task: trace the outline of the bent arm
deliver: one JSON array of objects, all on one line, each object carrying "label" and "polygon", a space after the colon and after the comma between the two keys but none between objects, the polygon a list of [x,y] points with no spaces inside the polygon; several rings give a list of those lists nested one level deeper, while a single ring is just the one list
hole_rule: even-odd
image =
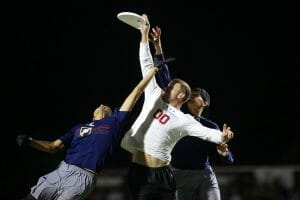
[{"label": "bent arm", "polygon": [[136,86],[125,100],[120,108],[120,111],[131,111],[133,107],[145,89],[148,84],[154,76],[157,73],[158,69],[157,67],[152,67],[154,68],[151,68],[147,75],[141,80],[137,86]]},{"label": "bent arm", "polygon": [[38,150],[49,153],[55,153],[64,149],[65,146],[64,146],[63,142],[59,139],[58,139],[54,141],[47,141],[37,140],[30,138],[30,144],[29,142],[30,147],[31,147]]}]

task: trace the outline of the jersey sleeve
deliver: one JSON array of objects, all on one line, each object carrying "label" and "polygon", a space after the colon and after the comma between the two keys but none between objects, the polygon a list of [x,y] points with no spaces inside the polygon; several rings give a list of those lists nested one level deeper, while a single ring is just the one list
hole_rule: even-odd
[{"label": "jersey sleeve", "polygon": [[208,128],[204,126],[193,118],[194,117],[190,117],[188,123],[186,123],[185,130],[187,135],[192,136],[194,136],[207,141],[218,144],[222,143],[222,139],[221,136],[222,132],[219,130],[211,128]]},{"label": "jersey sleeve", "polygon": [[114,132],[115,136],[113,137],[118,138],[123,135],[120,134],[124,132],[122,131],[125,126],[129,120],[129,117],[131,112],[129,111],[120,111],[119,108],[116,108],[114,111],[113,116],[115,119],[115,120],[117,123],[118,130]]},{"label": "jersey sleeve", "polygon": [[[168,65],[166,64],[167,63],[163,64],[162,68],[159,70],[155,76],[156,78],[156,80],[160,88],[161,87],[163,89],[168,86],[168,85],[171,80],[171,75],[169,71]],[[154,60],[161,61],[165,60],[164,54],[154,55]]]},{"label": "jersey sleeve", "polygon": [[203,125],[209,128],[213,128],[219,130],[221,130],[217,123],[214,122],[206,118],[202,117],[199,118],[201,119],[197,120]]},{"label": "jersey sleeve", "polygon": [[233,164],[234,160],[234,158],[232,152],[230,151],[228,155],[229,156],[223,157],[223,163],[227,164],[230,165],[228,164]]},{"label": "jersey sleeve", "polygon": [[70,129],[70,130],[60,137],[57,139],[59,139],[63,142],[65,146],[69,146],[72,141],[74,137],[74,135],[77,129],[81,127],[82,125],[83,124],[78,124],[76,125]]},{"label": "jersey sleeve", "polygon": [[[145,43],[141,42],[140,45],[139,51],[139,55],[140,65],[143,77],[145,77],[151,68],[153,68],[154,62],[153,64],[153,59],[151,53],[149,43]],[[160,89],[154,77],[149,83],[145,89],[144,94],[145,92],[145,98],[146,98],[152,95],[154,91],[155,90]]]}]

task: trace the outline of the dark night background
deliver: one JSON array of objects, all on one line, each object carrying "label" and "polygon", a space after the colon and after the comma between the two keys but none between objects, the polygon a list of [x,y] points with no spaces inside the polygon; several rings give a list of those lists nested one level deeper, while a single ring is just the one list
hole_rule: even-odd
[{"label": "dark night background", "polygon": [[[27,133],[37,139],[51,140],[55,139],[77,123],[90,120],[95,107],[102,103],[107,103],[113,107],[119,106],[141,77],[138,59],[139,31],[118,20],[116,16],[119,12],[126,11],[148,14],[152,26],[159,25],[162,29],[162,41],[165,55],[176,57],[176,62],[169,65],[173,76],[187,80],[191,86],[200,86],[208,90],[212,99],[209,116],[221,126],[225,122],[231,126],[235,134],[234,140],[230,142],[230,147],[234,153],[237,165],[300,165],[299,131],[298,127],[300,91],[299,86],[299,47],[299,10],[295,5],[287,1],[282,2],[270,1],[221,1],[185,1],[137,2],[113,1],[109,2],[95,1],[23,1],[6,3],[3,7],[5,15],[2,27],[5,57],[2,63],[2,123],[1,152],[1,192],[11,196],[3,199],[19,198],[27,193],[32,185],[36,183],[38,177],[52,170],[64,156],[64,152],[49,155],[29,148],[19,148],[15,143],[16,133]],[[116,154],[107,164],[107,168],[127,167],[128,155],[122,150],[118,148]],[[133,113],[138,113],[141,103],[139,102]]]}]

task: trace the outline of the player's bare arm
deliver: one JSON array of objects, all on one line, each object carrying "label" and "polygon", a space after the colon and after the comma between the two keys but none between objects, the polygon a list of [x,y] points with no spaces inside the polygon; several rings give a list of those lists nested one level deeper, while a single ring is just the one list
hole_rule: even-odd
[{"label": "player's bare arm", "polygon": [[145,23],[140,23],[141,40],[142,43],[148,43],[149,38],[148,36],[150,28],[150,22],[149,24],[148,16],[145,14],[142,15],[142,16],[144,19]]},{"label": "player's bare arm", "polygon": [[51,153],[55,153],[64,149],[64,145],[60,139],[58,139],[54,141],[47,141],[37,140],[30,138],[30,142],[29,144],[31,147],[44,152]]},{"label": "player's bare arm", "polygon": [[131,111],[136,102],[140,96],[143,92],[145,88],[149,82],[154,76],[157,73],[158,69],[157,67],[153,67],[146,76],[145,76],[143,80],[142,79],[138,85],[137,85],[126,99],[122,105],[120,109],[120,111]]},{"label": "player's bare arm", "polygon": [[161,42],[161,30],[159,26],[154,27],[156,28],[152,28],[152,31],[150,33],[150,39],[149,37],[150,43],[151,41],[155,49],[155,54],[158,55],[163,54],[163,52]]}]

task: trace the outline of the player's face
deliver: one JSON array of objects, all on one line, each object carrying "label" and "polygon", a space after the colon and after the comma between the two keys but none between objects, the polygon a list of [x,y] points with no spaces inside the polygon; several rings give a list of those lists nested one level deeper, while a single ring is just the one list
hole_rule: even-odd
[{"label": "player's face", "polygon": [[203,111],[206,106],[206,102],[204,102],[203,98],[200,96],[193,96],[195,97],[191,97],[188,102],[187,105],[191,113],[195,116],[201,116],[202,111]]},{"label": "player's face", "polygon": [[192,97],[189,101],[190,104],[194,107],[199,109],[203,107],[205,107],[204,101],[201,96],[194,96],[196,97]]},{"label": "player's face", "polygon": [[110,107],[106,105],[101,104],[98,108],[95,109],[94,114],[94,119],[100,119],[108,116],[112,114],[112,111]]}]

